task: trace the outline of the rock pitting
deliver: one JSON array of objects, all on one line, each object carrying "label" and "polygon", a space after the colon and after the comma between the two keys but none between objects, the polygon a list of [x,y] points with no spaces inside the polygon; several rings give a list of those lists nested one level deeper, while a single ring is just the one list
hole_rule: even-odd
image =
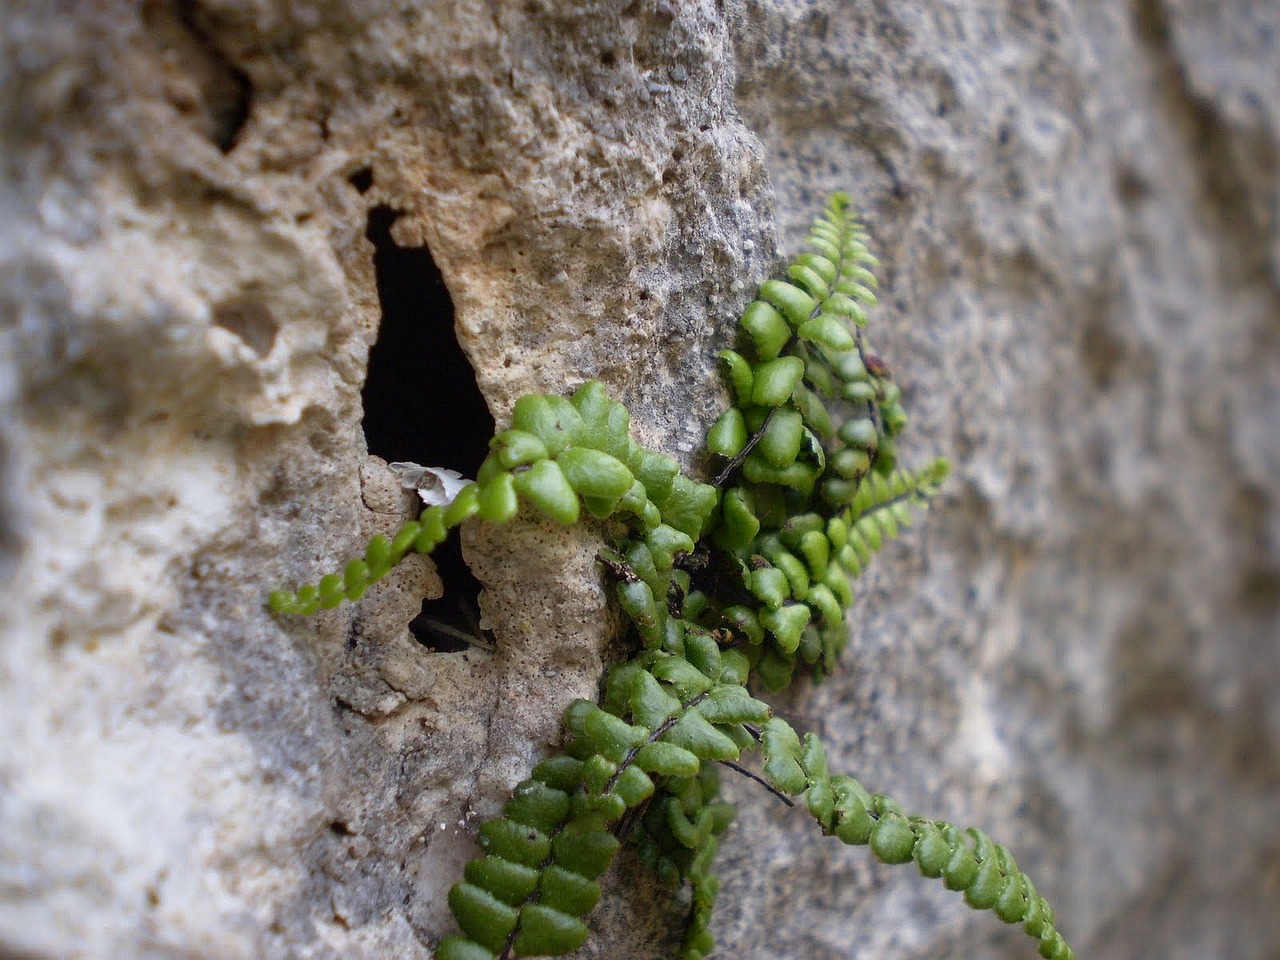
[{"label": "rock pitting", "polygon": [[[958,470],[939,506],[862,580],[845,675],[789,694],[779,708],[826,739],[833,764],[935,816],[980,825],[1011,847],[1055,905],[1079,956],[1264,958],[1280,936],[1280,711],[1280,437],[1274,429],[1280,350],[1277,10],[1268,4],[976,4],[746,2],[312,3],[149,0],[72,6],[15,2],[0,23],[4,229],[0,230],[0,568],[11,597],[0,617],[0,955],[28,958],[425,958],[450,923],[443,895],[474,851],[473,829],[555,741],[561,712],[620,654],[588,527],[565,531],[533,519],[463,534],[492,645],[433,652],[409,631],[425,600],[446,592],[432,560],[413,557],[360,602],[308,620],[270,618],[265,592],[333,570],[412,508],[365,443],[361,389],[383,312],[369,218],[382,209],[389,241],[437,268],[449,296],[419,303],[428,344],[460,345],[497,423],[523,393],[565,391],[596,377],[631,407],[637,439],[706,472],[699,441],[723,400],[714,361],[745,301],[833,189],[848,189],[865,212],[884,271],[873,341],[900,378],[913,419],[904,455],[948,454]],[[726,783],[743,812],[723,843],[718,953],[741,958],[1027,956],[1028,944],[939,888],[822,839],[749,782]],[[624,861],[595,916],[585,957],[670,957],[682,908]],[[456,417],[457,383],[424,374],[421,402]]]}]

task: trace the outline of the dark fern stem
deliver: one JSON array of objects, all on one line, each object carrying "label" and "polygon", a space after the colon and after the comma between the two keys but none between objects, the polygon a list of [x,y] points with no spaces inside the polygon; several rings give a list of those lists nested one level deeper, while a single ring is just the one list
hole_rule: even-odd
[{"label": "dark fern stem", "polygon": [[447,506],[431,506],[391,538],[375,537],[361,558],[310,587],[270,595],[276,613],[309,614],[357,598],[411,551],[430,552],[465,519],[508,522],[524,503],[563,524],[577,523],[583,511],[600,520],[611,547],[599,555],[640,651],[608,674],[600,704],[577,700],[567,711],[563,752],[539,764],[497,818],[479,827],[484,855],[470,863],[448,900],[462,932],[439,943],[437,960],[496,960],[566,954],[587,940],[586,917],[600,897],[599,878],[625,840],[667,885],[690,888],[691,906],[683,960],[700,960],[715,947],[709,927],[718,886],[711,862],[734,809],[718,798],[718,765],[735,766],[745,753],[762,752],[765,784],[782,799],[800,798],[824,832],[850,844],[867,845],[882,863],[909,863],[1008,923],[1021,923],[1048,960],[1070,960],[1072,952],[1054,926],[1052,911],[1008,852],[980,831],[907,815],[886,795],[869,793],[853,777],[829,775],[821,745],[811,733],[801,737],[748,689],[754,680],[776,692],[800,669],[819,680],[835,669],[846,641],[852,577],[929,502],[949,470],[939,458],[914,471],[898,467],[896,445],[907,418],[889,368],[863,341],[875,280],[863,229],[840,194],[833,197],[783,278],[766,281],[742,316],[743,349],[721,352],[734,402],[709,431],[707,446],[724,464],[713,485],[686,478],[670,456],[639,447],[629,434],[629,413],[593,380],[568,397],[526,396],[515,404],[511,427],[495,435],[477,478]]}]

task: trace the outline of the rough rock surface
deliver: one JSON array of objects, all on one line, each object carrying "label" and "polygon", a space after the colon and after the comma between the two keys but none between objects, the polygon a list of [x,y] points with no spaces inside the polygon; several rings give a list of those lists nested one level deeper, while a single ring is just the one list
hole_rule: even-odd
[{"label": "rough rock surface", "polygon": [[[701,469],[695,446],[720,400],[713,359],[749,293],[835,187],[864,207],[885,272],[875,343],[899,372],[914,419],[910,452],[950,454],[958,471],[938,509],[864,580],[844,677],[788,695],[780,709],[827,737],[833,762],[922,812],[983,826],[1009,844],[1053,900],[1080,956],[1273,958],[1280,935],[1280,394],[1280,9],[1265,0],[989,3],[667,0],[503,3],[173,0],[52,4],[15,0],[0,21],[4,227],[0,231],[0,569],[11,599],[0,615],[0,955],[27,958],[424,958],[449,923],[442,896],[470,852],[473,819],[491,813],[552,740],[565,703],[592,692],[616,641],[586,532],[529,522],[465,535],[494,647],[431,651],[408,628],[442,583],[431,560],[411,560],[362,602],[307,621],[274,621],[261,606],[266,589],[332,570],[408,509],[378,456],[361,388],[382,315],[405,301],[424,365],[397,374],[428,435],[474,424],[459,398],[470,388],[424,364],[454,346],[447,303],[421,295],[438,267],[475,380],[499,423],[519,395],[600,378],[631,405],[637,436]],[[1034,945],[912,874],[826,842],[748,783],[730,783],[743,815],[723,845],[719,955],[739,957],[1028,957]],[[679,911],[623,862],[584,956],[667,957]]]}]

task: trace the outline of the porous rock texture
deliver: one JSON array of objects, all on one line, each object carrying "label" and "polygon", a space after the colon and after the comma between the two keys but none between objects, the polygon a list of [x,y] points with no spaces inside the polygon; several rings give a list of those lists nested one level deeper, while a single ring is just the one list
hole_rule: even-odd
[{"label": "porous rock texture", "polygon": [[[363,601],[311,619],[271,618],[264,593],[333,570],[411,509],[362,429],[362,385],[383,312],[404,301],[430,355],[462,346],[497,423],[518,396],[599,378],[632,408],[637,437],[705,473],[697,442],[722,401],[713,359],[748,296],[835,188],[855,195],[885,267],[874,341],[898,374],[914,417],[906,459],[946,452],[958,469],[936,510],[862,580],[845,675],[781,699],[784,714],[825,736],[832,764],[923,813],[981,826],[1011,846],[1053,901],[1080,957],[1274,958],[1280,929],[1280,222],[1280,9],[1265,0],[1084,2],[693,0],[466,2],[11,1],[0,23],[4,224],[0,229],[0,569],[10,598],[0,615],[0,955],[21,958],[424,958],[450,925],[443,894],[473,851],[472,831],[556,739],[559,714],[623,652],[596,567],[594,535],[535,521],[463,532],[492,645],[433,651],[408,626],[443,585],[431,560],[411,558]],[[730,783],[743,812],[723,843],[719,955],[748,958],[1028,957],[1035,945],[916,875],[833,844],[748,781]],[[669,957],[682,909],[623,857],[583,957]],[[463,384],[410,366],[396,374],[427,435],[463,423]],[[452,303],[423,294],[436,267]],[[400,254],[412,269],[378,274]]]}]

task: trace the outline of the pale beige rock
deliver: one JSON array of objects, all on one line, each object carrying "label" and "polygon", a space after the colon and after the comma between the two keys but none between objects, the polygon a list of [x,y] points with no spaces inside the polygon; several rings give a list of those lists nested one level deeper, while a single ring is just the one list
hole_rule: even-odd
[{"label": "pale beige rock", "polygon": [[[0,943],[5,951],[42,956],[424,956],[449,923],[443,895],[470,854],[475,814],[491,814],[557,734],[560,714],[574,696],[594,696],[614,627],[594,565],[595,538],[534,523],[468,535],[497,649],[429,654],[405,628],[440,584],[425,558],[406,564],[361,603],[311,620],[277,622],[262,607],[266,589],[322,574],[403,519],[404,503],[363,449],[359,388],[381,315],[366,221],[378,204],[399,211],[391,235],[400,246],[429,245],[455,303],[458,334],[496,415],[531,390],[563,390],[598,375],[633,406],[638,434],[689,461],[720,398],[712,358],[767,259],[768,195],[760,150],[733,112],[730,33],[710,5],[662,12],[474,5],[332,4],[304,12],[285,4],[85,4],[63,16],[41,4],[18,4],[5,16],[6,302],[6,541],[15,606],[5,612],[2,713],[12,735],[0,756],[4,803]],[[664,82],[678,57],[686,80]]]},{"label": "pale beige rock", "polygon": [[[360,389],[381,316],[369,211],[391,207],[396,245],[429,248],[456,310],[456,332],[499,423],[518,396],[600,378],[631,407],[637,438],[706,471],[697,445],[722,401],[713,357],[775,255],[774,189],[788,250],[831,188],[849,189],[867,213],[885,281],[874,341],[898,373],[914,416],[909,452],[949,454],[958,470],[937,510],[863,582],[845,677],[786,696],[779,709],[828,738],[832,763],[928,814],[979,824],[1009,843],[1055,902],[1081,957],[1267,957],[1280,934],[1276,810],[1280,744],[1278,343],[1277,12],[1274,5],[1174,2],[1043,4],[782,2],[498,3],[85,2],[64,8],[15,0],[0,19],[4,228],[0,230],[0,569],[12,598],[0,618],[0,954],[22,957],[423,957],[450,925],[443,895],[473,851],[472,831],[550,744],[569,699],[593,695],[605,663],[623,653],[594,563],[595,536],[533,520],[464,534],[494,644],[445,654],[418,645],[407,625],[443,586],[430,559],[412,558],[360,602],[306,621],[269,617],[265,591],[336,569],[411,507],[364,445]],[[918,877],[822,839],[750,784],[730,784],[744,811],[723,845],[722,957],[1032,957],[1035,945]],[[681,908],[624,861],[595,917],[590,957],[671,956]]]}]

